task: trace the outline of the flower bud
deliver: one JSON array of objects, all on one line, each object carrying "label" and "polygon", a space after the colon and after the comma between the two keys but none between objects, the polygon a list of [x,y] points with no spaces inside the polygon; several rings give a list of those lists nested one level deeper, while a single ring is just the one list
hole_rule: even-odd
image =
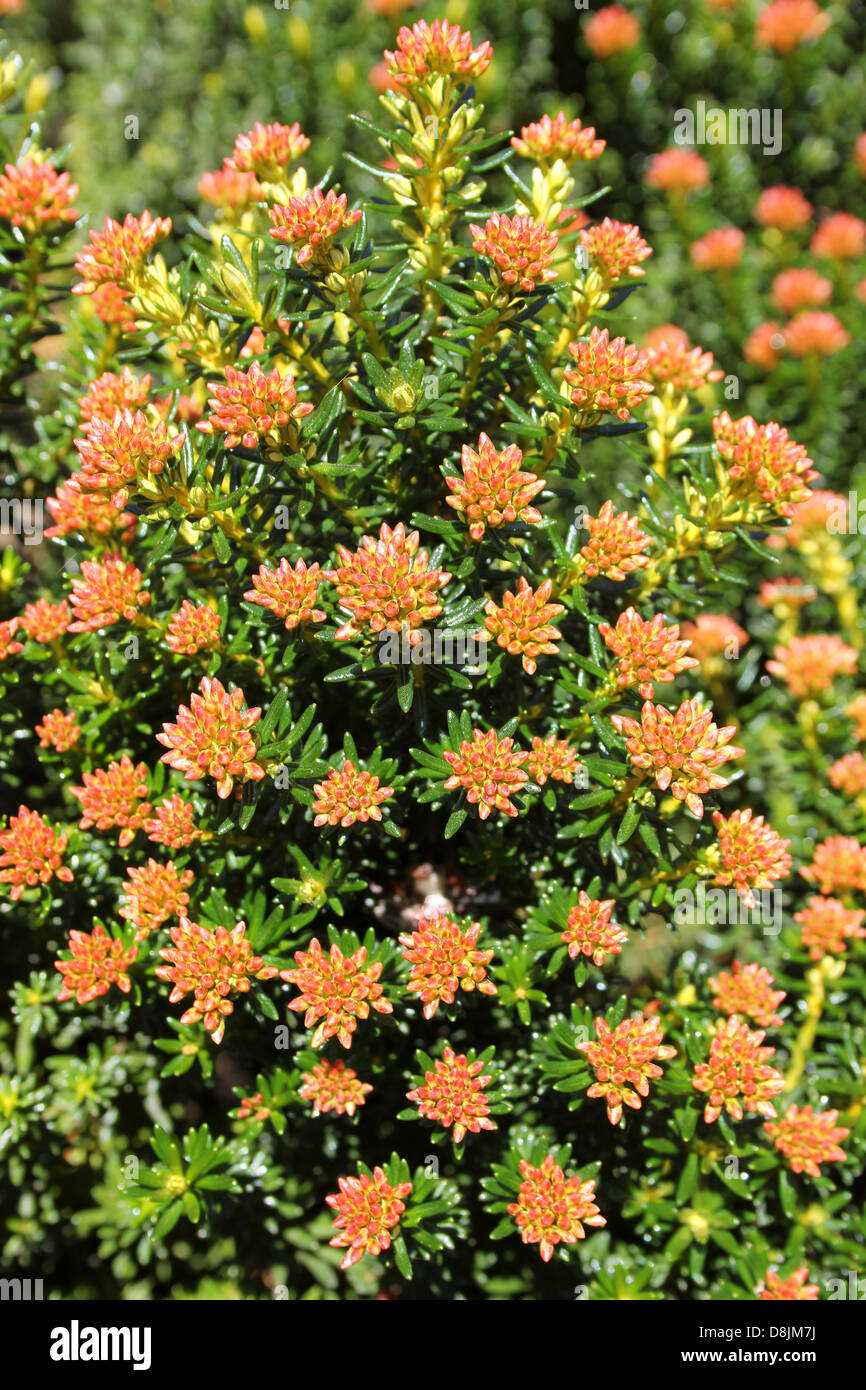
[{"label": "flower bud", "polygon": [[24,99],[24,108],[27,114],[35,114],[44,109],[51,92],[51,81],[45,73],[37,73],[31,80],[27,87]]},{"label": "flower bud", "polygon": [[0,64],[0,103],[6,103],[16,90],[19,67],[19,62],[13,57]]},{"label": "flower bud", "polygon": [[416,201],[412,183],[407,179],[401,176],[396,176],[386,180],[386,185],[392,193],[396,201],[402,206],[414,206]]},{"label": "flower bud", "polygon": [[338,86],[343,93],[350,94],[354,87],[357,75],[354,63],[346,58],[340,58],[335,67],[335,77]]},{"label": "flower bud", "polygon": [[235,265],[225,264],[218,271],[219,282],[231,304],[247,313],[257,322],[261,315],[261,306],[256,298],[248,281],[241,271]]},{"label": "flower bud", "polygon": [[257,6],[253,5],[246,8],[243,15],[244,26],[249,37],[255,42],[262,42],[267,36],[267,23],[263,11]]},{"label": "flower bud", "polygon": [[399,414],[409,413],[417,403],[417,395],[408,384],[404,383],[395,388],[391,395],[392,408]]},{"label": "flower bud", "polygon": [[286,28],[290,45],[297,56],[304,59],[309,55],[311,47],[311,32],[309,24],[299,16],[291,16],[288,21]]}]

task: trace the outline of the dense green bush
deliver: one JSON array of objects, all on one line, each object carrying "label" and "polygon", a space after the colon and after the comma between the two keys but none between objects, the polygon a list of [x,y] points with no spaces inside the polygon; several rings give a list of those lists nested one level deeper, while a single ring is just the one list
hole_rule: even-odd
[{"label": "dense green bush", "polygon": [[[76,6],[62,35],[38,9],[18,17],[27,52],[70,68],[54,108],[38,68],[1,53],[0,389],[7,468],[0,617],[6,816],[0,836],[4,976],[12,1005],[1,1025],[4,1267],[41,1276],[55,1298],[725,1299],[846,1297],[862,1253],[866,735],[854,378],[863,342],[862,104],[813,135],[797,123],[852,63],[850,15],[787,56],[747,50],[752,8],[637,6],[642,32],[613,17],[624,51],[596,58],[571,7],[460,6],[475,40],[449,29],[437,64],[426,28],[392,41],[395,24],[344,5],[304,9],[226,12],[168,5],[120,20],[110,76],[95,55],[103,4]],[[799,137],[775,161],[756,148],[710,146],[658,165],[715,54],[713,105],[779,102]],[[98,82],[142,83],[140,143],[95,139]],[[798,232],[751,221],[761,189],[797,186],[812,204]],[[357,97],[387,41],[393,90]],[[73,135],[72,187],[55,145]],[[687,247],[725,223],[736,235]],[[193,45],[213,76],[191,74]],[[75,209],[97,213],[85,240]]]}]

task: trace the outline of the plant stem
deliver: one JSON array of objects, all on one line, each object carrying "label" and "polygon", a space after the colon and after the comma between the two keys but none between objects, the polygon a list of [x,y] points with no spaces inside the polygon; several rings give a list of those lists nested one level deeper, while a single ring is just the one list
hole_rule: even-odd
[{"label": "plant stem", "polygon": [[810,986],[810,992],[806,1001],[807,1015],[798,1033],[791,1056],[791,1060],[785,1076],[785,1093],[794,1090],[801,1078],[814,1043],[826,996],[826,982],[837,973],[838,965],[831,957],[825,955],[817,967],[809,971],[806,978]]}]

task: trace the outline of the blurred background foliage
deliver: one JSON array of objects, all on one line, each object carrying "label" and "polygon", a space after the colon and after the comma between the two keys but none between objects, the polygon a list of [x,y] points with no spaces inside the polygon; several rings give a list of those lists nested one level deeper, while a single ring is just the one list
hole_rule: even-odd
[{"label": "blurred background foliage", "polygon": [[[849,470],[860,460],[866,432],[854,395],[866,366],[864,305],[839,284],[831,308],[854,339],[828,370],[804,373],[802,362],[785,361],[770,375],[742,358],[750,331],[774,315],[768,297],[772,278],[784,264],[812,265],[804,236],[798,249],[756,226],[751,212],[762,189],[777,184],[800,187],[820,218],[833,211],[866,214],[866,184],[852,157],[855,139],[866,127],[866,4],[823,6],[832,23],[820,39],[782,54],[755,45],[755,20],[764,0],[645,0],[624,6],[640,24],[636,45],[600,61],[592,55],[584,30],[594,11],[564,0],[289,0],[251,6],[240,0],[156,0],[129,8],[106,0],[28,0],[21,10],[3,15],[9,40],[48,74],[34,79],[33,110],[46,104],[45,83],[51,83],[49,136],[55,147],[71,145],[68,166],[81,189],[78,204],[98,226],[105,216],[150,211],[209,215],[196,190],[202,172],[220,167],[237,134],[258,121],[298,122],[313,141],[308,167],[318,179],[329,169],[358,197],[373,193],[372,180],[346,161],[347,152],[370,155],[349,114],[376,114],[382,55],[401,24],[444,16],[492,42],[497,58],[478,83],[490,129],[504,132],[559,109],[594,125],[609,147],[587,178],[612,187],[593,212],[638,224],[655,251],[647,287],[628,301],[636,338],[659,321],[674,321],[740,379],[740,404],[756,418],[783,417],[796,438]],[[782,149],[775,156],[749,145],[703,145],[712,181],[678,212],[663,194],[642,182],[651,155],[673,143],[675,113],[701,102],[725,109],[753,107],[784,110]],[[687,245],[712,227],[728,223],[745,228],[747,251],[732,276],[709,275],[692,267]]]},{"label": "blurred background foliage", "polygon": [[[49,0],[30,0],[24,11],[5,17],[10,40],[64,84],[54,135],[74,145],[69,166],[82,187],[82,204],[95,218],[196,201],[199,173],[219,165],[239,132],[258,120],[297,121],[314,140],[318,166],[344,173],[343,154],[358,142],[346,123],[349,112],[375,109],[376,70],[400,23],[445,16],[493,43],[497,59],[478,84],[492,130],[525,123],[557,103],[596,126],[609,144],[603,175],[619,192],[605,211],[620,218],[645,221],[645,191],[639,179],[649,156],[672,141],[673,112],[701,98],[723,106],[784,106],[786,140],[779,156],[758,159],[749,147],[707,147],[715,203],[733,222],[744,223],[760,187],[773,183],[795,184],[817,207],[843,208],[863,187],[849,156],[866,108],[866,7],[858,3],[828,7],[834,23],[818,44],[799,47],[783,57],[754,46],[755,0],[720,11],[705,0],[650,0],[625,6],[639,19],[643,37],[632,50],[594,61],[582,31],[592,9],[577,9],[573,0],[420,0],[282,0],[282,4],[246,5],[240,0],[155,0],[129,9],[106,0],[76,0],[61,7]],[[138,139],[125,135],[128,116],[139,119]]]}]

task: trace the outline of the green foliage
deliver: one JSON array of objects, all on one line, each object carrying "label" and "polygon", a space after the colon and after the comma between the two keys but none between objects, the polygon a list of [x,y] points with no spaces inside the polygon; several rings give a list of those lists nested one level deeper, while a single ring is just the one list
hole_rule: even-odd
[{"label": "green foliage", "polygon": [[[173,233],[119,270],[135,329],[104,322],[71,283],[88,279],[81,224],[0,225],[0,373],[7,504],[46,501],[82,466],[89,519],[32,543],[15,527],[1,566],[4,988],[10,1001],[0,1026],[3,1257],[67,1298],[754,1300],[769,1272],[807,1268],[822,1297],[834,1297],[862,1258],[866,1043],[862,868],[827,885],[802,877],[821,841],[866,833],[861,761],[863,545],[856,525],[809,524],[805,469],[786,486],[742,484],[713,437],[718,412],[781,423],[815,460],[813,488],[847,494],[860,480],[852,382],[863,350],[862,258],[833,266],[833,306],[855,340],[837,355],[788,357],[766,377],[740,355],[777,270],[813,260],[747,222],[767,173],[760,150],[709,148],[713,191],[679,207],[639,183],[645,157],[666,145],[671,112],[697,98],[713,55],[717,103],[779,99],[795,128],[848,69],[846,20],[788,61],[745,53],[746,5],[723,18],[694,3],[679,38],[648,5],[641,45],[603,64],[561,42],[571,5],[461,4],[452,17],[492,40],[497,56],[473,86],[439,78],[378,102],[362,84],[395,26],[359,6],[146,6],[129,15],[88,0],[59,22],[35,5],[21,21],[24,49],[67,68],[63,115],[40,112],[50,84],[4,49],[0,155],[12,165],[71,136],[83,210],[173,216]],[[824,1156],[819,1175],[794,1170],[757,1113],[706,1115],[710,1097],[692,1084],[711,1054],[731,963],[767,967],[784,997],[765,1029],[782,1086],[774,1105],[838,1111],[843,1158]],[[683,626],[699,664],[655,680],[652,703],[734,728],[743,757],[713,760],[709,733],[693,761],[634,760],[647,676],[625,676],[607,636],[626,609],[669,626],[722,619],[716,651]],[[598,328],[630,343],[666,317],[689,330],[733,377],[680,389],[661,378],[624,413],[582,407],[566,374]],[[313,141],[301,164],[243,209],[203,212],[194,187],[255,121],[297,120]],[[527,1172],[549,1160],[593,1193],[604,1223],[556,1244],[547,1263],[513,1220]],[[855,102],[842,123],[786,144],[773,178],[800,186],[822,211],[849,206]],[[519,158],[506,131],[561,105],[576,88],[608,146],[599,171]],[[107,484],[104,474],[135,451],[129,438],[100,453],[81,398],[101,406],[126,368],[138,383],[150,443],[165,425],[171,448]],[[591,1046],[630,1020],[672,1049],[620,1115],[605,1104]],[[640,223],[655,252],[635,293],[578,256],[581,213]],[[558,237],[550,276],[510,285],[471,228],[502,212]],[[426,1086],[450,1049],[478,1068],[492,1128],[421,1116],[406,1095]],[[542,485],[510,517],[454,506],[484,439]],[[381,1175],[404,1203],[376,1257],[342,1245],[333,1205]],[[727,283],[684,269],[685,246],[709,224],[712,212],[748,227],[747,252]],[[343,225],[319,241],[274,237],[281,209],[314,187],[349,198]],[[430,997],[414,957],[428,919],[457,931],[467,973]],[[77,995],[72,969],[97,923],[129,958],[98,990]],[[112,551],[135,568],[137,596],[87,623],[87,596]],[[623,572],[589,545],[606,507],[641,529],[637,563]],[[786,846],[723,857],[718,824],[745,810],[764,817]],[[142,148],[129,150],[111,120],[96,140],[98,45],[113,52],[108,107],[140,112]],[[22,805],[64,839],[50,872],[22,879]],[[121,758],[143,767],[140,806],[100,813],[93,787]],[[832,893],[854,917],[847,939],[812,949],[799,914]],[[535,651],[523,621],[496,641],[520,581],[555,611]],[[284,396],[285,419],[262,396],[235,431],[219,419],[235,371],[249,408],[257,367]],[[846,646],[838,672],[813,646],[798,679],[784,651],[804,635]],[[307,591],[303,608],[260,602],[281,563]],[[579,938],[585,905],[613,904],[614,944]],[[191,814],[192,834],[167,838],[153,818],[175,796]],[[79,736],[65,748],[36,730],[54,710],[75,715]],[[47,635],[38,600],[70,604],[76,626]],[[761,591],[782,573],[812,591],[807,607]],[[485,629],[488,643],[462,662],[436,643]],[[177,641],[173,625],[188,600],[210,636]],[[315,1098],[323,1061],[340,1100]],[[199,699],[210,700],[208,725],[188,734]],[[749,911],[745,887],[780,897]],[[702,785],[700,759],[721,776]]]}]

